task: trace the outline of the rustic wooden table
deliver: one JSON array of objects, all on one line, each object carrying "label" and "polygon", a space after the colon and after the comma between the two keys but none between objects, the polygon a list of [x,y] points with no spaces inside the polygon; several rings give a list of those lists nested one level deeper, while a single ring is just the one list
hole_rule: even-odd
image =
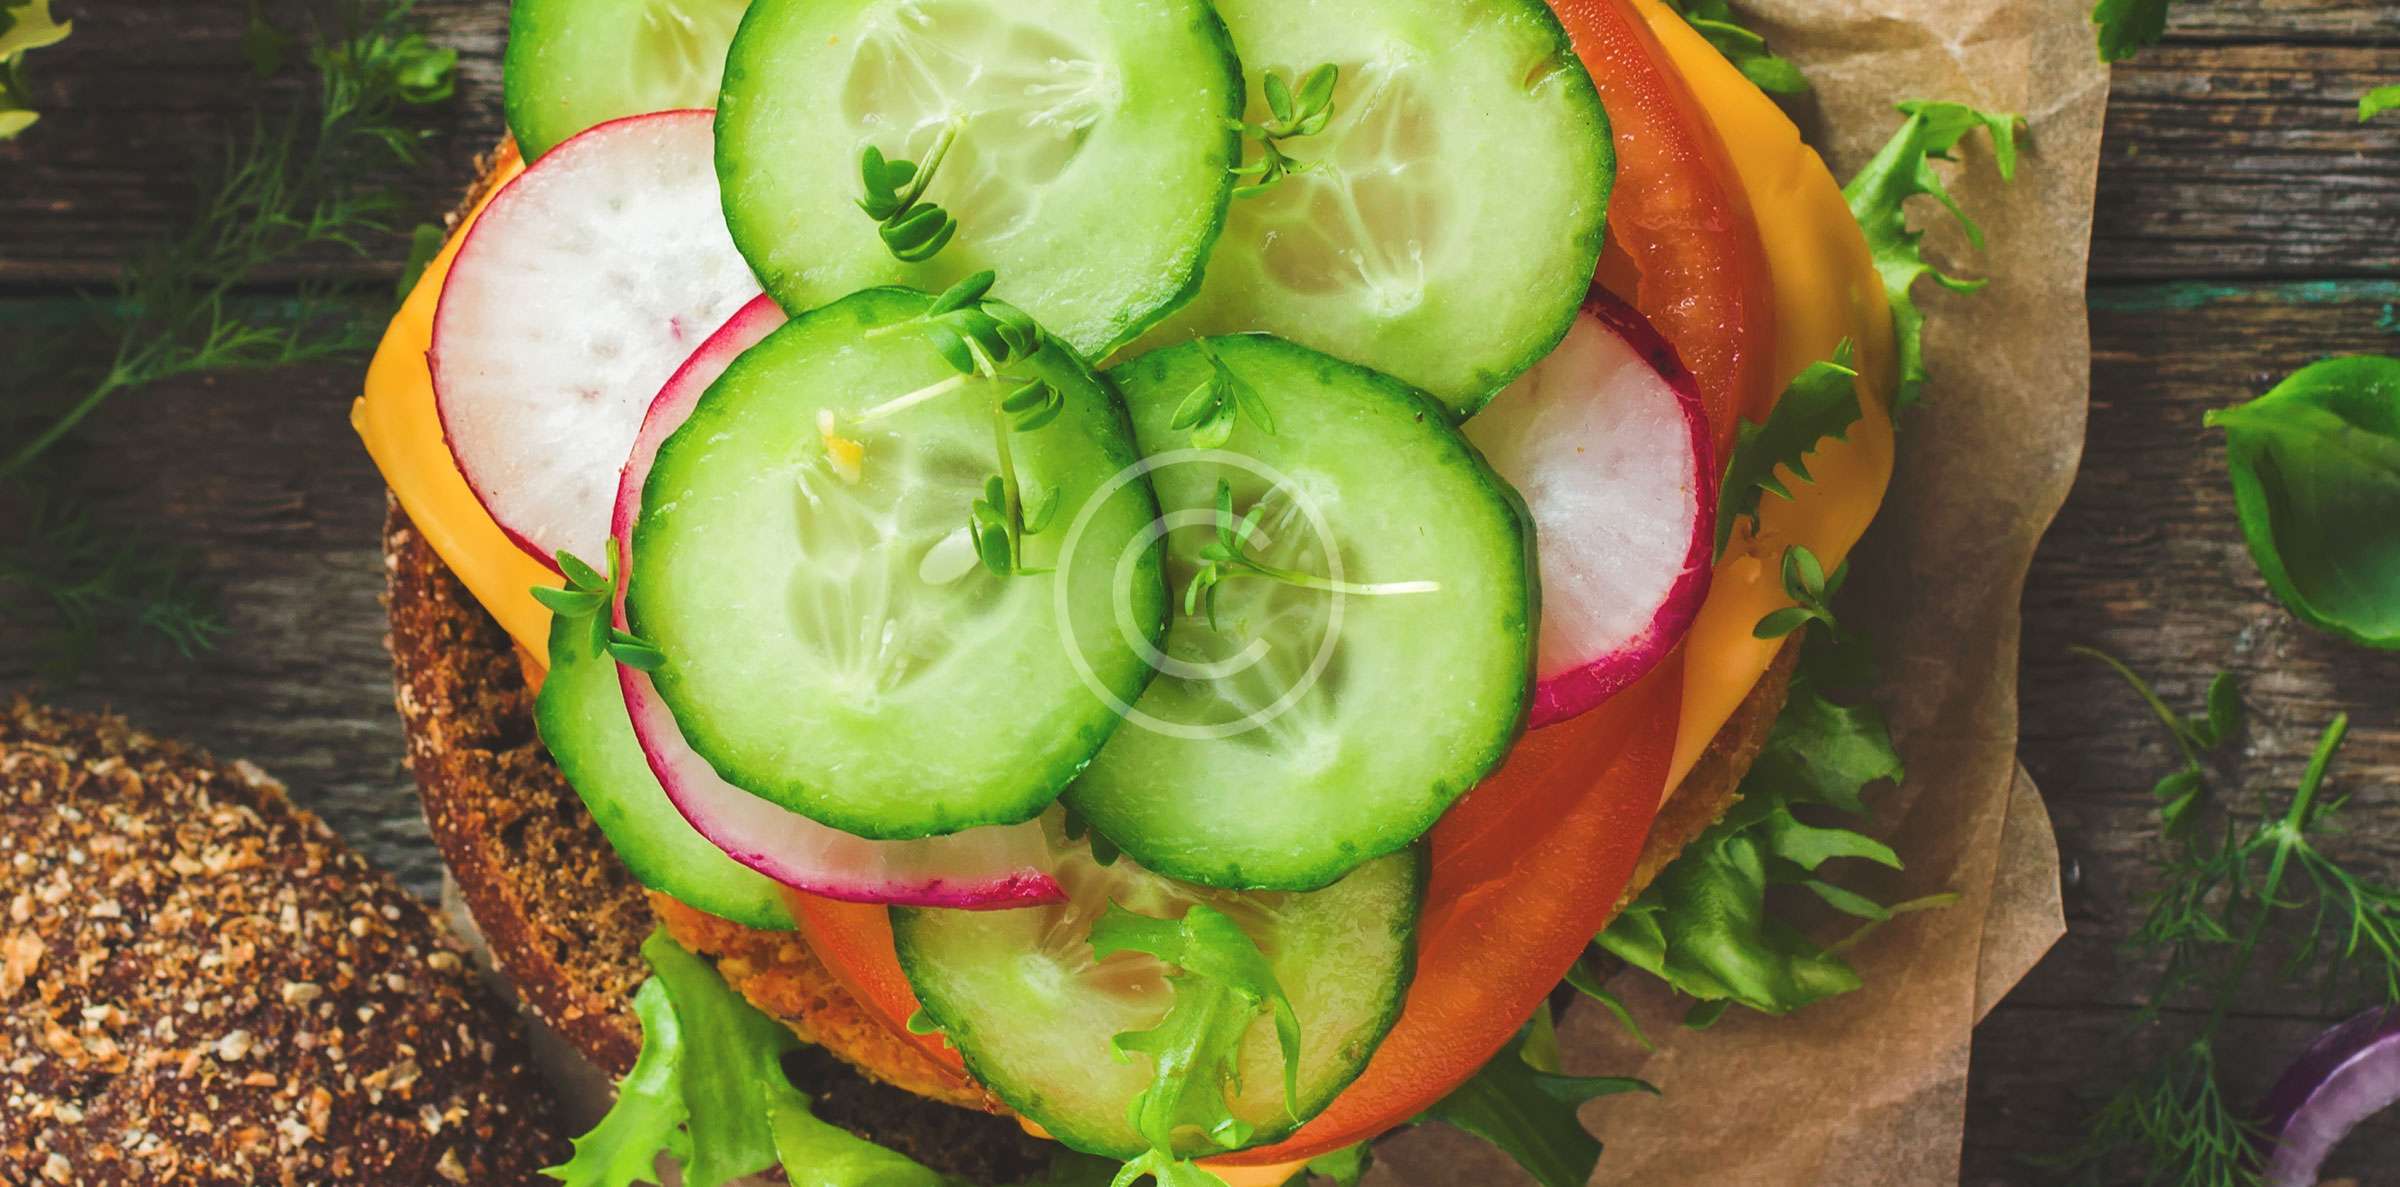
[{"label": "rustic wooden table", "polygon": [[[2326,718],[2346,707],[2357,723],[2335,781],[2354,797],[2347,847],[2400,878],[2400,656],[2363,652],[2298,626],[2270,600],[2243,551],[2205,410],[2240,401],[2301,364],[2334,351],[2400,351],[2400,119],[2358,125],[2354,100],[2372,84],[2400,79],[2400,4],[2390,0],[2186,0],[2169,42],[2117,71],[2103,162],[2089,304],[2096,351],[2089,447],[2077,488],[2042,550],[2025,597],[2023,758],[2046,792],[2069,870],[2070,934],[1978,1034],[1965,1174],[1970,1184],[2039,1182],[2016,1156],[2060,1147],[2076,1129],[2085,1092],[2122,1068],[2110,1042],[2148,977],[2118,955],[2156,846],[2146,788],[2170,764],[2164,739],[2126,688],[2066,647],[2099,644],[2153,676],[2169,699],[2190,703],[2220,667],[2247,677],[2253,722],[2239,762],[2241,778],[2289,783]],[[417,892],[434,893],[439,873],[404,770],[384,651],[377,535],[383,488],[344,420],[359,370],[347,364],[165,386],[119,397],[67,459],[107,521],[191,550],[203,575],[221,586],[232,630],[222,649],[195,661],[111,659],[67,684],[39,685],[30,630],[0,622],[0,685],[79,705],[114,708],[142,725],[258,761]],[[255,100],[260,85],[239,63],[243,0],[108,5],[56,0],[79,32],[37,62],[49,114],[23,141],[0,147],[0,315],[19,325],[72,318],[78,289],[105,281],[115,261],[188,202],[193,169]],[[437,164],[410,182],[417,210],[433,218],[470,175],[470,158],[497,136],[504,5],[496,0],[427,0],[420,7],[439,40],[462,51],[459,96],[438,114]],[[2259,993],[2235,1019],[2227,1056],[2237,1083],[2253,1087],[2328,1020],[2311,994]],[[2385,1123],[2343,1158],[2357,1167],[2400,1165],[2400,1124]],[[397,272],[389,260],[319,267],[380,279]],[[0,369],[0,402],[21,383]]]}]

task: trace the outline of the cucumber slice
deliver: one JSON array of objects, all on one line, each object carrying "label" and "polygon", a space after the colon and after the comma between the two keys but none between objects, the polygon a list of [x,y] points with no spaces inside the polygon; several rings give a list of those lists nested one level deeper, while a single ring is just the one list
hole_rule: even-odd
[{"label": "cucumber slice", "polygon": [[589,622],[560,619],[553,622],[549,638],[550,665],[535,703],[538,734],[612,846],[639,882],[709,914],[760,929],[789,930],[794,924],[774,881],[735,861],[691,828],[661,788],[632,729],[613,658],[590,650]]},{"label": "cucumber slice", "polygon": [[749,0],[516,0],[511,8],[503,74],[506,120],[528,162],[577,133],[611,119],[647,112],[714,107],[727,49]]},{"label": "cucumber slice", "polygon": [[[1086,763],[1119,721],[1110,700],[1138,695],[1149,674],[1139,655],[1161,632],[1166,601],[1155,548],[1136,536],[1157,514],[1147,482],[1120,480],[1136,463],[1121,401],[1077,357],[1054,342],[1002,374],[1044,380],[1060,392],[1064,408],[1045,426],[1006,434],[1030,506],[1055,498],[1054,521],[1024,542],[1026,575],[999,578],[978,563],[967,530],[971,508],[999,467],[996,404],[1016,383],[959,376],[937,350],[925,293],[876,288],[789,322],[733,362],[659,451],[642,493],[626,601],[632,628],[668,657],[654,683],[692,747],[729,782],[831,826],[874,839],[906,839],[1031,820]],[[1061,562],[1069,519],[1079,546]]]},{"label": "cucumber slice", "polygon": [[[1168,881],[1122,858],[1103,868],[1079,842],[1063,847],[1055,868],[1071,899],[1057,906],[993,912],[895,908],[892,915],[898,957],[923,1006],[960,1052],[971,1074],[1015,1110],[1071,1147],[1116,1158],[1133,1158],[1146,1148],[1128,1120],[1128,1105],[1149,1083],[1153,1067],[1147,1054],[1120,1059],[1110,1046],[1115,1034],[1155,1026],[1174,1000],[1160,962],[1129,952],[1095,963],[1088,933],[1109,902],[1152,917],[1178,918],[1196,902],[1231,914],[1267,955],[1300,1023],[1299,1115],[1312,1117],[1353,1081],[1397,1018],[1412,971],[1423,862],[1414,848],[1368,864],[1328,888],[1306,894],[1210,892]],[[1238,1092],[1229,1093],[1236,1116],[1258,1127],[1251,1144],[1271,1144],[1297,1127],[1285,1109],[1281,1055],[1272,1025],[1261,1018],[1244,1038]],[[1187,1155],[1216,1149],[1194,1132]]]},{"label": "cucumber slice", "polygon": [[[1200,566],[1195,555],[1215,539],[1217,489],[1227,484],[1236,516],[1259,512],[1258,558],[1284,569],[1389,589],[1433,581],[1433,591],[1334,594],[1259,577],[1232,576],[1217,586],[1216,617],[1175,615],[1159,675],[1066,799],[1103,833],[1152,870],[1208,886],[1304,890],[1324,886],[1360,863],[1409,844],[1505,755],[1529,706],[1537,615],[1531,527],[1521,502],[1426,396],[1394,380],[1275,338],[1243,335],[1167,349],[1115,368],[1166,515],[1170,590],[1184,594]],[[1222,450],[1193,450],[1171,425],[1184,402],[1212,376],[1210,352],[1267,405],[1274,433],[1244,415]]]},{"label": "cucumber slice", "polygon": [[1431,392],[1462,414],[1471,413],[1562,340],[1594,275],[1615,162],[1609,127],[1594,84],[1543,0],[1380,0],[1373,4],[1218,0],[1250,77],[1249,122],[1269,119],[1262,81],[1272,71],[1293,83],[1322,62],[1339,66],[1332,119],[1319,134],[1282,141],[1283,151],[1310,166],[1257,195],[1235,199],[1200,293],[1154,340],[1260,329],[1387,373]]},{"label": "cucumber slice", "polygon": [[[997,270],[1000,296],[1029,311],[1056,335],[1093,359],[1134,336],[1188,297],[1223,223],[1237,143],[1229,122],[1241,107],[1239,67],[1221,23],[1204,0],[758,0],[731,47],[719,109],[717,164],[732,236],[771,294],[796,313],[868,285],[904,283],[937,290],[979,270]],[[949,128],[957,133],[925,196],[958,220],[957,238],[929,262],[909,265],[893,257],[861,209],[860,156],[870,145],[895,160],[922,162]]]}]

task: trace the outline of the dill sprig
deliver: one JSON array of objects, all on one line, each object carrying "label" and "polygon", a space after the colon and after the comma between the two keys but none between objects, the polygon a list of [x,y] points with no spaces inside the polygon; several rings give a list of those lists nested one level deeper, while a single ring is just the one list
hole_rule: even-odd
[{"label": "dill sprig", "polygon": [[339,31],[319,37],[309,56],[319,75],[318,103],[277,119],[255,114],[249,132],[230,143],[202,199],[174,233],[127,261],[111,299],[93,307],[115,343],[94,381],[0,459],[0,479],[15,477],[79,426],[114,394],[198,372],[267,368],[351,354],[371,345],[378,311],[361,306],[354,284],[309,280],[270,317],[253,317],[239,295],[270,268],[331,250],[367,257],[392,227],[400,199],[381,179],[421,161],[424,133],[404,121],[405,110],[448,97],[456,51],[435,48],[408,25],[413,0],[400,0],[369,15],[346,7]]},{"label": "dill sprig", "polygon": [[[0,529],[0,618],[46,602],[60,626],[49,647],[62,674],[82,665],[103,639],[118,633],[158,638],[185,656],[211,647],[224,630],[204,593],[182,573],[176,552],[102,533],[86,508],[56,489],[56,469],[39,464],[114,396],[166,380],[215,371],[259,369],[350,355],[370,345],[382,315],[379,284],[309,279],[279,298],[249,295],[272,269],[331,253],[370,256],[392,230],[401,201],[385,180],[420,162],[425,135],[408,117],[411,110],[449,97],[456,52],[435,47],[411,26],[413,0],[361,3],[341,6],[331,26],[311,29],[309,59],[317,76],[316,100],[277,117],[254,114],[245,133],[232,138],[194,205],[171,233],[126,260],[110,293],[91,300],[86,325],[34,344],[22,357],[41,360],[18,376],[20,390],[67,393],[64,399],[12,416],[0,454],[0,486],[26,508]],[[255,20],[244,47],[261,74],[279,71],[284,46],[269,47]]]},{"label": "dill sprig", "polygon": [[2347,989],[2381,1004],[2400,1003],[2400,892],[2345,865],[2319,847],[2343,801],[2325,788],[2330,765],[2348,730],[2348,715],[2338,713],[2323,731],[2299,784],[2288,796],[2243,811],[2222,805],[2210,793],[2209,752],[2226,744],[2241,726],[2238,688],[2228,675],[2212,681],[2203,713],[2179,714],[2123,663],[2081,648],[2104,661],[2127,680],[2173,735],[2185,763],[2154,788],[2169,854],[2158,863],[2159,886],[2144,898],[2144,918],[2125,947],[2165,962],[2136,1017],[2136,1025],[2163,1025],[2171,1009],[2191,1008],[2201,1021],[2170,1056],[2143,1069],[2092,1115],[2083,1142],[2047,1163],[2099,1183],[2129,1157],[2143,1166],[2143,1182],[2198,1187],[2243,1187],[2260,1182],[2256,1121],[2228,1101],[2215,1064],[2214,1043],[2240,992],[2255,981],[2260,955],[2271,943],[2289,954],[2273,970],[2277,984],[2313,979],[2329,999]]},{"label": "dill sprig", "polygon": [[88,508],[39,485],[11,484],[18,487],[11,512],[13,541],[0,548],[0,621],[22,622],[46,611],[57,627],[47,642],[47,665],[54,674],[67,675],[87,664],[104,638],[149,639],[188,657],[211,647],[225,630],[210,592],[188,577],[180,555],[147,539],[107,533],[96,524]]}]

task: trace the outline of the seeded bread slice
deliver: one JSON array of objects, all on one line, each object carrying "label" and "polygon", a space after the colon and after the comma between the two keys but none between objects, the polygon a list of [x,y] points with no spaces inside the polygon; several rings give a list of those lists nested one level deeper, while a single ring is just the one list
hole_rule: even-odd
[{"label": "seeded bread slice", "polygon": [[308,1182],[384,1187],[542,1184],[536,1171],[566,1158],[545,1088],[530,1068],[522,1023],[480,980],[458,944],[424,906],[360,858],[257,768],[140,734],[118,719],[52,711],[0,702],[0,1051],[0,1183],[225,1187]]}]

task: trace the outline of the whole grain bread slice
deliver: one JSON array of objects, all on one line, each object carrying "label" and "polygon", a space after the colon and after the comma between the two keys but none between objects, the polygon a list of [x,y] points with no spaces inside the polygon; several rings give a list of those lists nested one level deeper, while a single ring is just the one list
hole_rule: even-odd
[{"label": "whole grain bread slice", "polygon": [[118,719],[43,709],[0,701],[0,1050],[0,1183],[76,1187],[249,1187],[271,1183],[340,1183],[359,1187],[530,1186],[566,1155],[545,1088],[531,1067],[522,1023],[482,981],[437,916],[345,845],[260,770],[140,733]]}]

